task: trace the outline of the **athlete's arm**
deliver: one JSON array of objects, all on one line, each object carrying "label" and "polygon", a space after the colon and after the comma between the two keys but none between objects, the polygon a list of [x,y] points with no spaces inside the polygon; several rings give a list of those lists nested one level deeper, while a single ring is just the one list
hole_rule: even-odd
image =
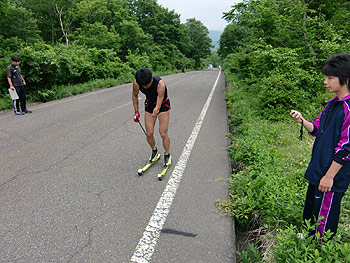
[{"label": "athlete's arm", "polygon": [[138,99],[139,87],[135,80],[133,83],[132,99],[133,105],[135,112],[138,112],[139,110],[139,103]]},{"label": "athlete's arm", "polygon": [[10,77],[7,77],[8,82],[10,87],[10,89],[14,90],[14,85],[13,87],[12,81]]},{"label": "athlete's arm", "polygon": [[314,125],[310,122],[303,118],[302,114],[299,112],[295,110],[291,110],[290,112],[290,116],[291,116],[293,120],[299,123],[301,123],[303,120],[303,125],[306,130],[310,133],[314,130]]},{"label": "athlete's arm", "polygon": [[21,78],[24,86],[26,86],[26,83],[22,75],[21,74]]},{"label": "athlete's arm", "polygon": [[152,114],[154,117],[157,116],[160,110],[163,100],[165,92],[165,83],[161,80],[160,80],[157,87],[157,92],[158,94],[157,99],[156,106],[153,111],[153,114]]}]

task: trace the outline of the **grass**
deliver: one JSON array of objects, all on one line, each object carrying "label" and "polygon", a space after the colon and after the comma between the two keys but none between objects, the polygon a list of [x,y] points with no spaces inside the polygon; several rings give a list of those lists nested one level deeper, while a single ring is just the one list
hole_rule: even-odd
[{"label": "grass", "polygon": [[[242,238],[238,248],[238,254],[241,262],[349,262],[350,246],[349,195],[345,194],[342,204],[342,213],[338,232],[334,240],[316,244],[309,239],[302,240],[298,237],[298,233],[304,233],[307,237],[308,230],[302,219],[302,213],[307,184],[304,174],[311,156],[312,145],[314,138],[305,133],[302,141],[298,140],[300,125],[291,120],[288,116],[290,109],[286,109],[285,116],[281,116],[281,121],[270,121],[261,117],[255,95],[249,94],[243,84],[237,85],[234,76],[227,75],[226,78],[230,86],[227,96],[231,143],[229,151],[232,162],[232,169],[233,173],[229,180],[229,200],[219,201],[218,206],[235,218],[236,229]],[[328,261],[328,254],[332,254],[336,260]],[[316,112],[323,109],[309,109]]]}]

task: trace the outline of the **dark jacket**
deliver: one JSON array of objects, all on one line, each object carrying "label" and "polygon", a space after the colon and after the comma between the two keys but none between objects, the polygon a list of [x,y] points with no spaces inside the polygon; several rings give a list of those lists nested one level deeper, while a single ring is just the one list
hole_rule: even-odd
[{"label": "dark jacket", "polygon": [[328,103],[316,121],[312,121],[314,128],[310,135],[316,136],[313,147],[311,160],[304,177],[313,185],[318,186],[321,179],[327,172],[333,161],[343,165],[343,166],[335,177],[332,189],[333,192],[344,192],[347,190],[350,180],[350,94],[344,98],[339,100],[335,97],[327,102]]}]

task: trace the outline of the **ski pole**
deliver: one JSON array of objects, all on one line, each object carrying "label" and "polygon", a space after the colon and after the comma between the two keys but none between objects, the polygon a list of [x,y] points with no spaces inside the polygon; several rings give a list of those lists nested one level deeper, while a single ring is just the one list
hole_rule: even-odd
[{"label": "ski pole", "polygon": [[147,135],[141,123],[142,122],[138,122],[145,135]]}]

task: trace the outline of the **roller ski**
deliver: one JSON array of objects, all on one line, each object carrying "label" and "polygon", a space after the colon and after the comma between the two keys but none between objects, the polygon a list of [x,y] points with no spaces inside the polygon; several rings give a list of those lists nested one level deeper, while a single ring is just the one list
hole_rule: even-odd
[{"label": "roller ski", "polygon": [[158,153],[157,148],[156,150],[152,150],[152,153],[147,164],[142,168],[138,170],[138,175],[141,176],[143,175],[145,171],[147,171],[153,164],[159,160],[161,155]]},{"label": "roller ski", "polygon": [[161,181],[162,181],[168,169],[171,164],[171,158],[170,154],[168,155],[164,155],[164,159],[163,168],[162,172],[159,174],[158,175],[158,180]]}]

